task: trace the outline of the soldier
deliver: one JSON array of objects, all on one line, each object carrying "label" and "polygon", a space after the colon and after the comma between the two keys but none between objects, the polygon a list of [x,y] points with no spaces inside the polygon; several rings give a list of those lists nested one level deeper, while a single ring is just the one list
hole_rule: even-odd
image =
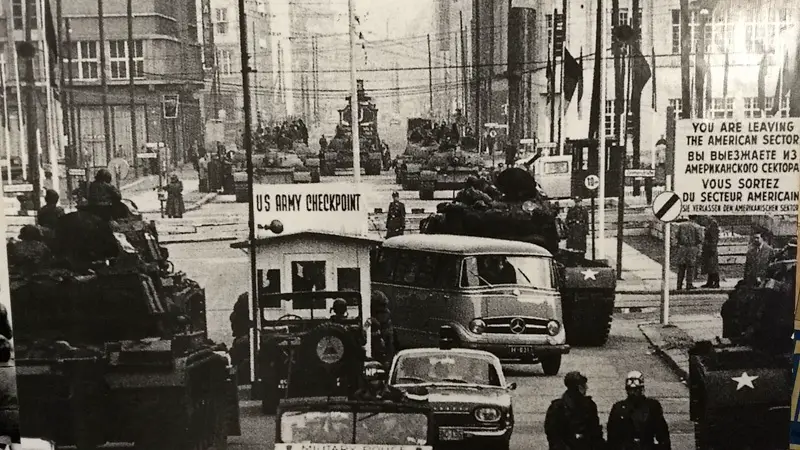
[{"label": "soldier", "polygon": [[344,323],[348,317],[347,304],[344,299],[338,298],[334,302],[331,308],[331,313],[333,313],[330,320],[335,323]]},{"label": "soldier", "polygon": [[[243,375],[249,373],[249,331],[252,323],[249,317],[249,295],[246,291],[239,296],[229,317],[234,340],[229,353],[232,365],[239,368],[239,374]],[[240,381],[245,381],[241,378]]]},{"label": "soldier", "polygon": [[319,140],[320,152],[325,151],[327,148],[328,144],[327,140],[323,134]]},{"label": "soldier", "polygon": [[547,411],[545,421],[545,428],[550,450],[595,450],[602,449],[605,444],[595,402],[586,394],[587,388],[587,378],[579,372],[575,371],[565,374],[564,383],[567,388],[562,397],[553,401]]},{"label": "soldier", "polygon": [[[373,357],[382,362],[388,366],[391,362],[394,356],[395,350],[395,334],[391,318],[391,311],[389,308],[389,300],[383,292],[379,291],[373,291],[371,301],[371,310],[373,322],[371,320],[373,336]],[[377,331],[379,339],[375,340],[375,332]]]},{"label": "soldier", "polygon": [[43,265],[48,264],[52,258],[52,253],[48,246],[42,241],[43,237],[39,228],[32,225],[24,225],[20,231],[19,240],[11,246],[11,252],[8,257],[11,265],[23,272],[34,272]]},{"label": "soldier", "polygon": [[700,246],[703,241],[703,228],[698,224],[692,220],[682,219],[677,223],[676,244],[677,244],[676,255],[678,270],[677,278],[678,278],[677,290],[682,290],[684,279],[686,280],[686,290],[690,290],[695,288],[693,282],[696,266],[700,252]]},{"label": "soldier", "polygon": [[717,221],[712,217],[704,218],[705,232],[701,252],[701,260],[704,271],[707,275],[707,283],[701,287],[708,288],[720,288],[718,244],[719,236],[719,227]]},{"label": "soldier", "polygon": [[579,196],[574,197],[575,205],[568,210],[566,217],[566,232],[567,230],[566,244],[567,248],[581,252],[582,255],[585,255],[587,248],[587,238],[589,223],[589,216],[588,212],[582,204],[582,198]]},{"label": "soldier", "polygon": [[482,200],[487,206],[493,202],[490,196],[480,190],[478,180],[475,176],[469,176],[466,181],[466,187],[456,194],[456,202],[462,203],[471,206]]},{"label": "soldier", "polygon": [[608,428],[608,450],[671,450],[671,444],[668,426],[664,417],[662,406],[656,399],[649,398],[644,395],[644,378],[642,373],[638,371],[631,371],[626,375],[625,386],[627,398],[614,404],[609,415]]},{"label": "soldier", "polygon": [[774,252],[773,248],[765,242],[762,233],[753,233],[750,247],[747,252],[744,270],[744,280],[748,286],[754,286],[758,284],[761,279],[763,279],[770,260],[772,259]]},{"label": "soldier", "polygon": [[385,370],[379,361],[369,361],[364,364],[366,384],[355,393],[356,398],[369,401],[378,401],[382,400],[389,401],[401,401],[406,397],[401,391],[389,385],[385,382],[386,374]]},{"label": "soldier", "polygon": [[118,189],[112,185],[112,177],[110,172],[106,169],[100,169],[96,174],[94,181],[89,184],[87,198],[89,208],[97,215],[106,220],[110,220],[112,217],[113,208],[120,203],[122,198]]},{"label": "soldier", "polygon": [[55,230],[58,220],[65,214],[63,208],[58,206],[59,194],[51,189],[47,189],[45,197],[46,205],[39,210],[37,214],[37,221],[43,232],[45,240],[50,244],[52,244],[55,237]]},{"label": "soldier", "polygon": [[396,236],[404,235],[406,216],[405,204],[399,200],[399,193],[395,191],[392,194],[392,202],[389,204],[388,209],[386,226],[387,232],[386,239]]}]

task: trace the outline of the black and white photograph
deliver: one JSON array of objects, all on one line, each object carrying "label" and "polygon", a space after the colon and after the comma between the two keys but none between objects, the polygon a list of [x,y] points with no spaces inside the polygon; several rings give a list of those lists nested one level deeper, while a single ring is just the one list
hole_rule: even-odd
[{"label": "black and white photograph", "polygon": [[795,313],[800,159],[800,1],[782,0],[0,0],[0,174],[7,245],[0,270],[0,448],[30,450],[131,448],[139,450],[800,450],[799,316]]}]

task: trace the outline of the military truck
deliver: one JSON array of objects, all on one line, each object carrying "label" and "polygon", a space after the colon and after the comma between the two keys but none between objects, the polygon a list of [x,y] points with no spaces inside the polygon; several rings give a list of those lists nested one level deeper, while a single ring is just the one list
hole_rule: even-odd
[{"label": "military truck", "polygon": [[[286,314],[275,320],[261,320],[261,342],[258,365],[261,382],[262,410],[267,414],[274,414],[281,398],[324,396],[351,396],[358,390],[366,354],[364,347],[366,343],[361,293],[352,291],[317,291],[274,294],[261,294],[258,305],[262,313],[265,308],[279,308],[283,305],[291,305],[291,310],[297,312],[306,311],[307,318],[296,314]],[[340,320],[324,312],[322,316],[315,316],[315,312],[332,310],[336,300],[343,300],[349,315]]]},{"label": "military truck", "polygon": [[397,157],[395,164],[396,183],[401,185],[404,190],[415,190],[419,189],[419,176],[422,169],[422,165],[438,147],[438,144],[430,138],[426,139],[425,133],[432,130],[433,123],[431,119],[417,118],[409,118],[407,121],[407,142],[405,150],[403,154]]},{"label": "military truck", "polygon": [[493,203],[470,206],[456,202],[439,204],[436,213],[423,220],[420,227],[422,233],[474,236],[523,241],[539,245],[552,253],[558,263],[565,332],[569,345],[601,346],[605,344],[609,335],[615,299],[616,278],[615,271],[602,261],[588,260],[577,252],[559,248],[560,241],[556,218],[557,213],[545,199],[534,179],[527,171],[517,168],[508,168],[497,176],[497,187],[503,197]]},{"label": "military truck", "polygon": [[[380,175],[383,165],[383,153],[384,149],[378,131],[378,110],[376,106],[366,94],[363,85],[363,80],[358,80],[357,93],[359,108],[358,121],[359,119],[360,164],[366,175]],[[320,172],[326,176],[335,175],[335,169],[353,169],[353,158],[350,96],[346,96],[347,106],[339,111],[340,120],[335,133],[327,148],[323,153],[323,158],[320,162]]]},{"label": "military truck", "polygon": [[212,342],[207,337],[205,292],[198,284],[173,267],[167,249],[160,246],[154,223],[143,223],[132,202],[123,202],[124,216],[116,215],[114,221],[106,221],[83,209],[60,218],[51,247],[55,258],[34,266],[11,263],[11,306],[14,312],[16,369],[22,428],[27,436],[51,440],[61,446],[74,445],[81,449],[91,449],[107,443],[134,442],[138,449],[189,449],[226,448],[227,435],[239,435],[238,395],[235,383],[235,369],[231,367],[224,345]]},{"label": "military truck", "polygon": [[764,278],[758,286],[750,287],[740,284],[723,307],[723,338],[698,342],[689,351],[690,419],[695,423],[695,440],[697,450],[789,449],[789,434],[786,427],[794,414],[789,404],[794,383],[792,371],[797,369],[797,363],[792,364],[792,352],[794,347],[792,313],[795,305],[797,262],[795,249],[789,259],[777,260],[770,265]]},{"label": "military truck", "polygon": [[[312,150],[302,142],[292,142],[292,148],[280,150],[274,146],[261,145],[256,147],[253,157],[254,183],[261,184],[279,184],[316,183],[320,182],[320,162],[319,153]],[[233,157],[234,171],[234,179],[236,202],[245,203],[249,201],[246,154],[238,151]]]}]

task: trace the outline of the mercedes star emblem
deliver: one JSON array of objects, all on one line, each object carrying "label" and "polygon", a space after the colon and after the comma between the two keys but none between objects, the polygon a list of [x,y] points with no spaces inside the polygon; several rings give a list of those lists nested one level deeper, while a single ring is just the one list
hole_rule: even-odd
[{"label": "mercedes star emblem", "polygon": [[517,317],[518,318],[513,318],[510,322],[510,328],[512,332],[516,334],[520,334],[524,332],[526,328],[526,324],[524,320],[524,319]]}]

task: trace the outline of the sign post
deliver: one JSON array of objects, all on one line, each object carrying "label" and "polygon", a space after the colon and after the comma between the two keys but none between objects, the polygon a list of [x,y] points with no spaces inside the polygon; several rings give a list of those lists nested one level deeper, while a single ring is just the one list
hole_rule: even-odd
[{"label": "sign post", "polygon": [[666,184],[667,190],[659,195],[654,201],[652,207],[655,217],[659,220],[665,223],[664,230],[664,259],[662,267],[662,293],[660,315],[660,320],[662,325],[669,325],[669,294],[670,272],[670,261],[671,257],[670,252],[671,230],[670,223],[680,216],[682,209],[682,203],[680,198],[676,193],[671,191],[671,177],[667,175]]},{"label": "sign post", "polygon": [[596,191],[600,184],[598,176],[591,174],[586,177],[584,182],[585,186],[590,192],[591,221],[592,253],[592,260],[596,260],[596,242],[595,219],[595,203]]}]

